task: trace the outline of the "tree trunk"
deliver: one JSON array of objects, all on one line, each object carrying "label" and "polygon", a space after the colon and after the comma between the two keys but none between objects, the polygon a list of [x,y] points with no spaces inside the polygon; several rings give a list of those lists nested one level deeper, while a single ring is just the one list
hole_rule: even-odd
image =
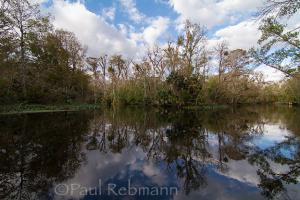
[{"label": "tree trunk", "polygon": [[28,98],[27,97],[27,89],[26,85],[27,83],[26,78],[27,72],[26,74],[25,57],[25,51],[24,36],[24,32],[23,27],[21,24],[20,31],[21,34],[20,41],[21,56],[20,63],[21,71],[22,87],[22,94],[24,99]]}]

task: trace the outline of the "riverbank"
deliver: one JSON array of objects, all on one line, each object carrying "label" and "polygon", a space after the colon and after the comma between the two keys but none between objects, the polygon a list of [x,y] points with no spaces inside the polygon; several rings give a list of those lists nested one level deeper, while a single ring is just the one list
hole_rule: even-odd
[{"label": "riverbank", "polygon": [[0,114],[14,114],[29,113],[33,113],[52,112],[58,112],[71,111],[90,110],[100,109],[101,105],[89,104],[80,104],[52,105],[39,105],[33,104],[35,105],[29,104],[20,104],[16,105],[1,105],[0,108]]},{"label": "riverbank", "polygon": [[[16,104],[14,105],[0,105],[0,115],[9,114],[19,114],[32,113],[55,112],[66,112],[85,110],[93,110],[103,108],[103,105],[99,104],[71,104],[55,105],[51,105],[29,104]],[[179,107],[175,105],[164,106],[150,105],[150,107],[166,109],[172,109],[195,110],[207,110],[224,109],[228,108],[232,106],[234,107],[238,107],[244,105],[252,105],[252,104],[239,104],[235,105],[217,104],[202,104],[204,105],[191,106],[193,105],[187,106],[181,106]],[[276,103],[272,105],[297,106],[300,104],[277,103]],[[129,105],[125,106],[116,106],[121,108],[124,107],[143,107],[146,105]],[[254,104],[253,105],[257,105],[258,104]]]}]

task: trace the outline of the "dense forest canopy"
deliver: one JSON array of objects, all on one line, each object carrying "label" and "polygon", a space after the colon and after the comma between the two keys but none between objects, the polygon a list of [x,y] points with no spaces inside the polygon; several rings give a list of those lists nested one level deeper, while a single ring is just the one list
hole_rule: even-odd
[{"label": "dense forest canopy", "polygon": [[[39,5],[32,4],[27,0],[0,0],[0,104],[28,103],[49,104],[57,103],[61,104],[72,103],[105,103],[109,105],[132,104],[175,105],[179,106],[211,104],[263,103],[284,102],[300,103],[300,82],[299,78],[300,52],[299,26],[290,31],[282,21],[283,17],[287,20],[298,11],[300,4],[299,0],[289,1],[274,1],[268,0],[264,8],[260,12],[260,30],[263,34],[258,42],[259,48],[248,51],[243,49],[231,49],[226,41],[221,42],[212,49],[208,49],[206,28],[189,20],[185,22],[184,27],[178,37],[171,40],[164,47],[156,45],[149,47],[143,58],[135,59],[127,58],[122,55],[100,55],[96,57],[88,57],[86,53],[87,48],[81,44],[74,33],[54,28],[49,16],[42,15]],[[266,83],[261,75],[253,70],[254,66],[258,66],[263,64],[281,71],[287,75],[286,79],[279,83]]]}]

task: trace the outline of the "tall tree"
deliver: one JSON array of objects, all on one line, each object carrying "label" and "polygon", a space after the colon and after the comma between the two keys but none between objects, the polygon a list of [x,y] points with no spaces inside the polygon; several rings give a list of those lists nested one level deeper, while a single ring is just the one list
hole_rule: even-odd
[{"label": "tall tree", "polygon": [[153,46],[155,47],[148,49],[147,56],[147,60],[151,63],[152,69],[154,73],[154,75],[159,77],[160,80],[162,80],[164,75],[165,75],[165,68],[164,57],[163,52],[161,48],[157,46]]},{"label": "tall tree", "polygon": [[262,18],[262,22],[259,29],[262,33],[262,35],[258,42],[261,48],[255,49],[251,49],[250,51],[253,57],[258,65],[263,64],[276,69],[282,72],[288,76],[293,77],[299,71],[300,61],[300,50],[299,27],[288,28],[287,25],[281,22],[283,18],[289,17],[296,13],[300,7],[300,0],[291,0],[287,1],[279,0],[267,0],[267,3],[260,13]]},{"label": "tall tree", "polygon": [[26,80],[27,74],[26,63],[28,60],[29,55],[27,42],[26,39],[27,34],[33,30],[35,23],[31,22],[40,18],[40,12],[37,5],[33,5],[27,0],[8,0],[3,4],[7,4],[6,13],[6,17],[10,24],[11,28],[10,30],[14,31],[16,39],[18,43],[19,49],[18,53],[19,57],[19,62],[21,70],[23,98],[26,98],[27,94],[27,85]]},{"label": "tall tree", "polygon": [[103,80],[104,88],[106,85],[106,75],[108,66],[108,62],[109,60],[108,55],[102,55],[104,56],[100,56],[99,59],[99,64],[101,68]]},{"label": "tall tree", "polygon": [[124,75],[124,71],[126,70],[126,61],[127,60],[123,59],[122,55],[112,55],[109,61],[109,65],[108,72],[110,75],[112,84],[113,94],[113,106],[117,101],[116,90],[121,79]]},{"label": "tall tree", "polygon": [[88,57],[87,60],[88,65],[89,63],[90,69],[90,70],[93,74],[93,80],[94,78],[93,85],[94,100],[94,104],[98,103],[97,102],[97,100],[96,89],[99,84],[99,71],[100,73],[99,67],[99,63],[100,59],[98,58],[92,57]]},{"label": "tall tree", "polygon": [[242,49],[234,49],[236,50],[229,51],[227,52],[227,56],[225,57],[224,64],[228,69],[230,71],[238,71],[247,69],[247,67],[250,63],[250,59],[249,55],[247,51]]},{"label": "tall tree", "polygon": [[258,77],[259,79],[259,74],[253,73],[251,69],[248,67],[250,63],[250,59],[248,54],[246,50],[240,49],[234,49],[236,50],[228,51],[227,55],[224,61],[224,65],[226,68],[226,72],[223,76],[222,82],[222,86],[224,91],[224,96],[228,99],[229,103],[234,103],[245,102],[249,101],[249,99],[255,102],[255,98],[257,97],[258,93],[257,94],[258,89],[257,85],[260,83]]},{"label": "tall tree", "polygon": [[170,73],[178,71],[182,62],[181,57],[180,59],[179,45],[173,42],[169,41],[167,47],[163,50],[164,52],[164,60],[166,67]]},{"label": "tall tree", "polygon": [[64,48],[68,51],[69,55],[69,66],[73,71],[78,70],[82,70],[84,66],[84,63],[86,55],[86,51],[87,49],[82,46],[73,32],[66,31],[64,30],[56,30],[56,36],[61,39],[60,40],[62,43]]},{"label": "tall tree", "polygon": [[296,13],[300,7],[300,1],[298,0],[267,0],[265,3],[264,7],[261,9],[259,13],[260,17],[268,17],[271,15],[275,16],[276,17],[282,17],[286,16],[289,17]]},{"label": "tall tree", "polygon": [[188,20],[185,22],[183,34],[178,38],[178,44],[181,48],[182,52],[182,57],[185,63],[184,69],[183,69],[187,75],[189,75],[193,74],[199,60],[203,54],[203,51],[205,51],[205,41],[206,43],[205,29],[199,24],[193,23]]},{"label": "tall tree", "polygon": [[151,64],[145,58],[143,62],[139,64],[135,63],[134,65],[135,75],[136,77],[142,79],[143,83],[143,89],[144,93],[143,95],[144,99],[144,103],[146,103],[147,94],[147,90],[148,86],[147,84],[149,76],[150,76],[151,70]]},{"label": "tall tree", "polygon": [[110,58],[109,62],[110,66],[113,70],[116,78],[118,79],[116,80],[120,80],[122,76],[123,77],[124,77],[124,73],[127,73],[125,72],[126,70],[126,60],[120,55],[114,55]]},{"label": "tall tree", "polygon": [[216,58],[218,62],[218,74],[219,84],[221,81],[222,76],[225,72],[226,68],[225,69],[226,65],[225,64],[226,58],[228,55],[228,50],[229,52],[228,45],[225,41],[220,42],[222,43],[217,44],[217,45],[214,50],[214,54],[216,55]]},{"label": "tall tree", "polygon": [[0,0],[0,37],[7,34],[7,31],[11,29],[11,23],[9,18],[7,14],[9,7],[8,0]]}]

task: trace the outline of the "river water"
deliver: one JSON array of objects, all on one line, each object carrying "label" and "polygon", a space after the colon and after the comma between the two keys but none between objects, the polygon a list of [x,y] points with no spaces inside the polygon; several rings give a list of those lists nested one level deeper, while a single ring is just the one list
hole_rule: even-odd
[{"label": "river water", "polygon": [[205,199],[209,200],[262,199],[300,199],[300,117],[300,108],[280,106],[243,106],[245,107],[194,111],[130,108],[111,110],[107,109],[96,111],[64,112],[32,114],[0,115],[0,198],[9,200],[20,199],[67,199],[101,200],[112,199],[160,199],[191,200]]}]

